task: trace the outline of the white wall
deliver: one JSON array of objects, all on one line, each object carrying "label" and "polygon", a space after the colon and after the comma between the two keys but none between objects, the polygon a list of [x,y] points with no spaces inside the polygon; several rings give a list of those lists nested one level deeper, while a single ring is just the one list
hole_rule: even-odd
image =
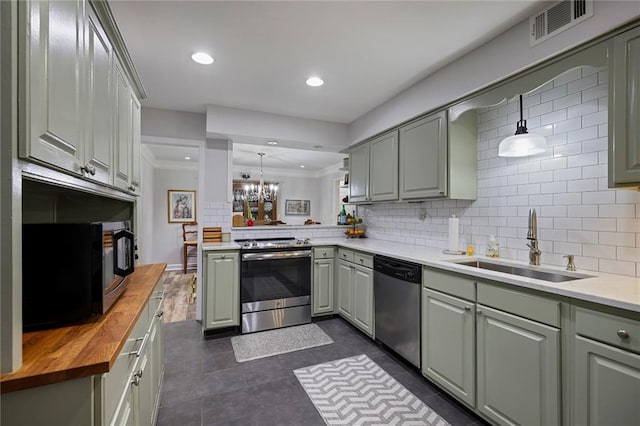
[{"label": "white wall", "polygon": [[[153,172],[153,247],[150,262],[155,263],[163,262],[168,264],[167,269],[182,269],[182,226],[178,223],[168,223],[167,191],[171,189],[190,190],[198,190],[198,172],[191,170],[178,170],[155,168]],[[199,220],[203,212],[200,206],[196,205],[196,220]],[[189,262],[195,264],[195,258],[190,258]]]},{"label": "white wall", "polygon": [[[418,204],[386,203],[363,207],[369,235],[374,238],[447,249],[448,235],[448,217],[455,213],[460,219],[460,233],[465,243],[473,243],[478,253],[484,254],[487,237],[495,234],[501,245],[501,257],[528,261],[526,241],[529,208],[537,209],[540,247],[542,251],[542,264],[565,265],[564,254],[575,254],[578,269],[605,272],[640,277],[640,191],[607,188],[607,115],[608,95],[607,70],[586,69],[573,71],[544,86],[524,99],[524,115],[530,131],[545,135],[551,149],[543,154],[522,158],[501,158],[496,155],[500,140],[514,132],[515,122],[519,119],[516,99],[505,106],[481,109],[478,118],[478,197],[476,201],[437,200]],[[430,216],[421,222],[418,217],[423,208]]]},{"label": "white wall", "polygon": [[363,140],[411,118],[436,108],[477,90],[490,85],[559,53],[609,31],[640,16],[640,1],[594,1],[594,16],[571,28],[533,47],[529,47],[528,32],[528,19],[521,22],[479,48],[446,66],[349,124],[349,142],[353,143]]},{"label": "white wall", "polygon": [[154,169],[146,147],[142,144],[141,151],[141,159],[140,163],[141,171],[140,194],[136,204],[137,228],[135,231],[137,240],[139,263],[144,264],[153,263],[154,225],[155,206],[154,203],[155,194],[154,187]]},{"label": "white wall", "polygon": [[314,145],[341,147],[348,147],[347,128],[346,124],[286,116],[274,114],[209,105],[207,109],[206,129],[208,137],[231,139],[240,143],[245,138],[269,138],[276,139],[281,142],[293,142],[298,145],[303,145],[310,149]]},{"label": "white wall", "polygon": [[141,131],[142,135],[179,139],[204,140],[205,136],[206,118],[204,114],[159,109],[143,107],[141,111]]}]

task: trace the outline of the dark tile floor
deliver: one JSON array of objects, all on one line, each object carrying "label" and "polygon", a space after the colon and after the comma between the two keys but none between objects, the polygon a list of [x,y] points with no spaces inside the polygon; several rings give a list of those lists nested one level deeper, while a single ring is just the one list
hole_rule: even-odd
[{"label": "dark tile floor", "polygon": [[295,369],[364,353],[424,402],[453,425],[483,424],[481,420],[433,386],[418,373],[371,340],[367,338],[339,317],[316,322],[333,340],[333,344],[243,363],[236,363],[229,337],[202,339],[200,325],[194,321],[177,322],[164,324],[165,338],[165,373],[157,426],[229,425],[324,425],[323,421],[293,373]]}]

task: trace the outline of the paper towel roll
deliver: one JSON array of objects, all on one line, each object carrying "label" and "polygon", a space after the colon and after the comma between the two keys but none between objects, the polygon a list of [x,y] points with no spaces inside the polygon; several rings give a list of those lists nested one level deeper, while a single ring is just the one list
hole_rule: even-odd
[{"label": "paper towel roll", "polygon": [[449,251],[455,252],[459,250],[458,244],[459,234],[459,219],[453,215],[449,220]]}]

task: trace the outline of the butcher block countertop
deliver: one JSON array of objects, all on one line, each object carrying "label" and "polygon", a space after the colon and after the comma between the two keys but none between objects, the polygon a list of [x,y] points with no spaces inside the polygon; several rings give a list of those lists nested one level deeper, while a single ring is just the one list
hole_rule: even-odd
[{"label": "butcher block countertop", "polygon": [[112,367],[165,269],[167,264],[138,265],[130,277],[128,287],[109,311],[94,322],[48,330],[23,333],[23,364],[16,372],[0,375],[0,394],[95,375],[107,373]]}]

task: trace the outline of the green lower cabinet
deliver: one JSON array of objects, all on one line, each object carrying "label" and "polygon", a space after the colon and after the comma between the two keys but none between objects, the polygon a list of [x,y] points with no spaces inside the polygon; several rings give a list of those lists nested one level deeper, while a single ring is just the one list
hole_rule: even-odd
[{"label": "green lower cabinet", "polygon": [[353,268],[353,293],[354,309],[353,322],[369,336],[374,337],[374,325],[373,308],[374,304],[373,293],[373,271],[372,269],[355,265]]},{"label": "green lower cabinet", "polygon": [[339,260],[337,276],[338,282],[338,313],[369,336],[374,338],[374,317],[373,308],[374,304],[373,293],[373,269],[366,267],[357,265],[347,261]]},{"label": "green lower cabinet", "polygon": [[317,315],[330,314],[334,312],[334,282],[334,262],[333,257],[329,259],[318,259],[314,261],[313,278],[313,309],[312,314]]},{"label": "green lower cabinet", "polygon": [[346,319],[353,320],[353,283],[352,266],[350,263],[343,261],[339,261],[338,266],[338,271],[337,275],[338,279],[338,311],[340,315]]},{"label": "green lower cabinet", "polygon": [[475,387],[476,383],[475,354],[475,303],[428,289],[423,288],[422,293],[422,373],[427,377],[438,384],[450,393],[471,407],[475,407]]},{"label": "green lower cabinet", "polygon": [[580,336],[575,336],[575,388],[576,396],[574,425],[612,425],[621,426],[640,425],[640,354],[624,350]]},{"label": "green lower cabinet", "polygon": [[204,294],[204,330],[240,325],[239,306],[239,252],[208,252],[206,256],[204,273],[203,279],[205,283]]},{"label": "green lower cabinet", "polygon": [[559,329],[513,315],[478,304],[476,309],[477,329],[477,409],[494,423],[508,425],[543,425],[547,426],[560,424],[560,334]]}]

